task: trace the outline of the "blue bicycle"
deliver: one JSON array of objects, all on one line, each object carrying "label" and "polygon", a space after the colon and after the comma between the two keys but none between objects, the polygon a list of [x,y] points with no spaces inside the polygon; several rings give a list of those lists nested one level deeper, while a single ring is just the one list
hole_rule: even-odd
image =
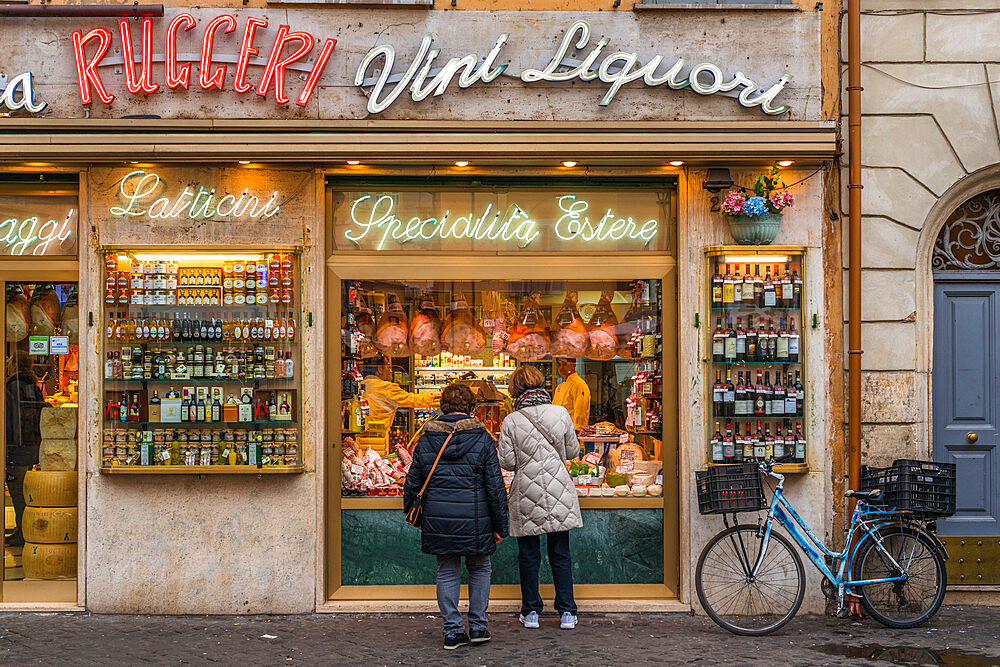
[{"label": "blue bicycle", "polygon": [[[763,508],[763,491],[758,497],[759,506],[726,510],[726,503],[739,507],[743,492],[728,483],[723,501],[704,513],[723,513],[726,527],[707,543],[696,564],[696,590],[704,610],[718,625],[735,634],[758,636],[776,631],[793,618],[803,601],[806,576],[801,559],[787,537],[772,530],[775,520],[784,528],[823,576],[824,593],[837,596],[838,612],[843,612],[847,596],[858,597],[869,614],[880,623],[893,628],[910,628],[923,624],[939,610],[946,591],[946,550],[922,519],[872,505],[882,491],[849,491],[844,495],[858,499],[841,553],[832,551],[820,541],[782,493],[784,476],[773,471],[773,460],[748,469],[759,489],[762,473],[778,480],[765,517],[755,525],[739,524],[736,512]],[[732,512],[734,523],[731,527],[724,517]],[[699,501],[704,486],[699,479]],[[753,488],[747,484],[747,493],[752,496]]]}]

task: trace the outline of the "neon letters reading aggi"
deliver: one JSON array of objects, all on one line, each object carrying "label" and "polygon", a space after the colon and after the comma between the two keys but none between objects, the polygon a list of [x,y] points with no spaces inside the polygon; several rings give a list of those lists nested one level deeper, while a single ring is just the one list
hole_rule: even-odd
[{"label": "neon letters reading aggi", "polygon": [[[498,241],[512,243],[521,249],[530,246],[542,233],[540,222],[514,202],[502,210],[493,203],[486,203],[481,210],[456,213],[448,209],[439,217],[410,216],[407,220],[396,215],[397,201],[391,194],[366,195],[355,198],[350,207],[350,227],[344,234],[346,239],[359,246],[368,237],[378,251],[385,249],[388,241],[402,245],[412,242],[439,240]],[[590,243],[612,241],[641,240],[646,246],[657,233],[659,223],[655,218],[639,222],[630,217],[621,217],[609,207],[595,222],[588,216],[591,203],[574,195],[563,195],[556,199],[560,213],[551,230],[557,239],[568,242],[579,241]]]},{"label": "neon letters reading aggi", "polygon": [[53,218],[43,222],[38,216],[31,216],[21,219],[14,217],[0,220],[0,241],[6,254],[18,256],[28,254],[39,256],[47,254],[54,242],[58,242],[52,248],[54,254],[71,237],[75,225],[71,223],[77,210],[71,208],[61,222]]},{"label": "neon letters reading aggi", "polygon": [[275,190],[263,204],[258,196],[249,194],[249,189],[244,189],[239,196],[228,194],[218,197],[215,189],[199,185],[196,189],[187,185],[175,199],[165,196],[159,197],[147,204],[156,194],[163,182],[157,173],[135,170],[124,176],[119,182],[118,197],[126,205],[109,207],[110,213],[117,216],[132,217],[147,217],[157,219],[181,219],[204,220],[225,218],[254,220],[271,218],[280,211],[279,193]]}]

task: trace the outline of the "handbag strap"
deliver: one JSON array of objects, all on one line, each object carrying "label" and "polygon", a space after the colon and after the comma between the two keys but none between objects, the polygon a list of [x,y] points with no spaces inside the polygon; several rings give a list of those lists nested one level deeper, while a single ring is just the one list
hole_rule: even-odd
[{"label": "handbag strap", "polygon": [[420,491],[417,495],[421,498],[429,482],[447,445],[454,434],[453,430],[447,437],[444,443],[439,451],[435,460],[430,470]]},{"label": "handbag strap", "polygon": [[554,450],[558,457],[558,449],[550,434],[542,428],[538,421],[533,418],[524,411],[522,410],[517,411],[528,420],[537,431],[538,431]]}]

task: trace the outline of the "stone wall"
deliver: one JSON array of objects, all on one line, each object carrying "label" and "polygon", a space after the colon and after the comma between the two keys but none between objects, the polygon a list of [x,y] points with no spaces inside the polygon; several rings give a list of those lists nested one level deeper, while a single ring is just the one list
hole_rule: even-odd
[{"label": "stone wall", "polygon": [[[1000,28],[1000,13],[973,11],[982,6],[954,0],[913,2],[874,0],[862,2],[862,20],[862,185],[862,320],[863,354],[862,463],[882,465],[902,456],[925,458],[931,455],[930,377],[933,322],[930,250],[945,217],[970,196],[1000,184],[994,170],[1000,161],[1000,133],[998,129],[1000,65],[992,64],[999,52],[995,36]],[[847,155],[842,158],[844,268],[847,268]],[[842,123],[846,129],[847,90],[842,91]],[[846,58],[846,26],[844,22],[842,54]],[[845,275],[844,313],[847,304]]]}]

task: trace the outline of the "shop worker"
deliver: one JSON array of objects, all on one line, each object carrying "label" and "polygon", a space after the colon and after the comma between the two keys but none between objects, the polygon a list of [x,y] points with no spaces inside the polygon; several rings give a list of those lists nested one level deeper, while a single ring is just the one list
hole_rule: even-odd
[{"label": "shop worker", "polygon": [[591,402],[591,392],[589,386],[576,372],[576,360],[560,357],[557,361],[557,370],[563,381],[557,386],[552,400],[553,404],[564,407],[570,415],[576,429],[580,430],[589,425]]},{"label": "shop worker", "polygon": [[364,378],[364,388],[369,410],[365,430],[379,430],[385,433],[387,437],[398,408],[434,408],[438,402],[438,396],[434,394],[417,394],[406,391],[392,380],[392,370],[388,358],[379,358],[375,374]]},{"label": "shop worker", "polygon": [[[416,502],[422,502],[421,545],[423,553],[435,554],[437,562],[437,598],[443,622],[444,648],[450,650],[469,643],[482,643],[490,640],[486,618],[491,582],[491,555],[500,541],[508,535],[507,497],[494,440],[480,420],[471,416],[476,401],[470,387],[453,382],[442,390],[440,404],[441,416],[428,421],[413,454],[413,460],[405,479],[403,503],[408,512]],[[463,555],[468,576],[469,606],[467,634],[458,607],[461,585],[461,562]],[[426,487],[420,500],[418,496],[426,482]]]}]

